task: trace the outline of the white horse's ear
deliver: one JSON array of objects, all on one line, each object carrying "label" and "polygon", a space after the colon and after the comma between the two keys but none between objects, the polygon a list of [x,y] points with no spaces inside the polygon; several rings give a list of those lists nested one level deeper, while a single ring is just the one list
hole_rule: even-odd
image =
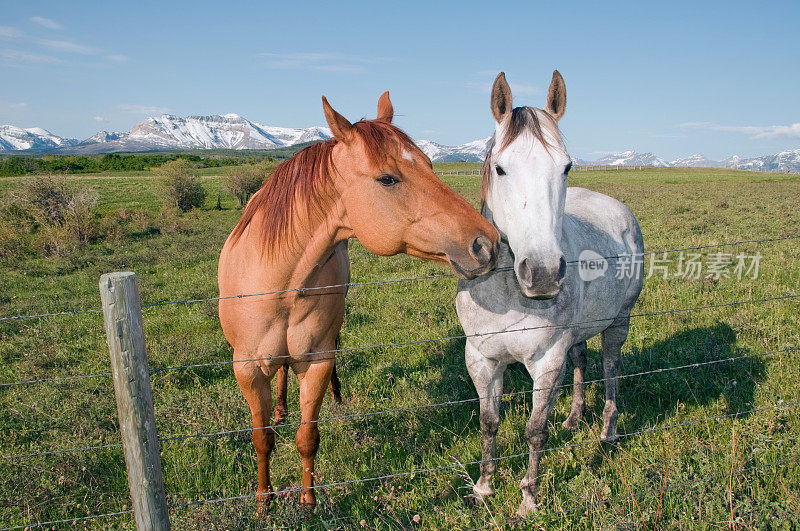
[{"label": "white horse's ear", "polygon": [[493,85],[490,103],[492,113],[497,123],[501,123],[506,116],[510,114],[513,108],[513,100],[510,87],[506,80],[504,72],[500,72],[496,78]]},{"label": "white horse's ear", "polygon": [[325,96],[322,96],[322,100],[323,108],[327,123],[333,134],[334,138],[346,144],[350,139],[353,131],[353,125],[344,117],[332,108]]},{"label": "white horse's ear", "polygon": [[558,70],[554,70],[551,83],[548,92],[544,109],[549,113],[558,121],[562,118],[565,112],[566,102],[566,89],[564,80]]},{"label": "white horse's ear", "polygon": [[391,123],[393,118],[393,106],[390,100],[389,95],[389,91],[385,91],[379,99],[377,109],[377,120],[382,121],[387,123]]}]

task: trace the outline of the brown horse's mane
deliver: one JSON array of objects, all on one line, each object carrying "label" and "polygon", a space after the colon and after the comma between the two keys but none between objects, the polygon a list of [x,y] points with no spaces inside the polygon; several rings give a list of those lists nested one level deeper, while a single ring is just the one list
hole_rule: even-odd
[{"label": "brown horse's mane", "polygon": [[[323,220],[323,200],[331,181],[332,172],[337,171],[332,162],[332,151],[338,140],[332,138],[308,146],[278,166],[267,181],[248,203],[242,217],[231,234],[232,242],[238,240],[257,214],[262,212],[261,241],[263,251],[275,250],[280,242],[288,241],[290,246],[297,244],[295,234],[289,234],[293,213],[299,205],[305,206],[308,218]],[[411,150],[420,150],[403,131],[387,122],[376,120],[362,120],[353,124],[355,132],[362,140],[368,160],[377,166],[386,159],[392,145]]]},{"label": "brown horse's mane", "polygon": [[[501,150],[506,148],[524,132],[528,132],[548,150],[552,145],[544,137],[541,121],[535,108],[530,107],[518,107],[513,109],[501,143]],[[495,146],[497,139],[493,137],[490,147],[481,170],[482,179],[481,190],[482,207],[485,203],[492,176],[491,167],[491,154]],[[550,120],[552,127],[560,137],[560,133],[556,121],[546,111],[539,111]]]}]

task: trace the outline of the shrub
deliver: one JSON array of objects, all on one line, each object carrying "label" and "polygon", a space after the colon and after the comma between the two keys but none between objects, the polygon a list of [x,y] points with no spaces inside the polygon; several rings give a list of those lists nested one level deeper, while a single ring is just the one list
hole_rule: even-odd
[{"label": "shrub", "polygon": [[20,258],[29,253],[41,253],[45,255],[63,255],[73,254],[76,249],[98,236],[98,217],[95,211],[98,195],[93,188],[70,188],[63,177],[46,175],[32,178],[23,182],[19,193],[9,193],[0,204],[0,225],[4,226],[0,233],[0,258]]},{"label": "shrub", "polygon": [[269,158],[256,164],[247,164],[234,167],[229,169],[223,188],[235,196],[240,207],[244,206],[252,195],[262,186],[271,172],[274,168],[274,164]]},{"label": "shrub", "polygon": [[73,191],[68,189],[65,178],[58,178],[51,175],[36,176],[24,185],[22,201],[28,205],[28,211],[37,224],[49,228],[58,227],[59,238],[69,234],[79,243],[87,243],[94,233],[93,221],[95,217],[94,210],[97,204],[98,194],[93,188],[83,188]]},{"label": "shrub", "polygon": [[176,207],[182,212],[186,212],[192,209],[201,207],[206,197],[206,192],[201,185],[198,173],[194,165],[185,159],[181,158],[166,163],[156,168],[157,174],[161,176],[168,203]]}]

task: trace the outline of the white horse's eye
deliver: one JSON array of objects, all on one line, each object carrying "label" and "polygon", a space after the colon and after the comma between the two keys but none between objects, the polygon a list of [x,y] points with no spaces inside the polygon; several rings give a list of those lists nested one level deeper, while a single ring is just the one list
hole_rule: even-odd
[{"label": "white horse's eye", "polygon": [[496,164],[495,168],[497,175],[500,176],[506,175],[506,173],[504,169],[501,166],[497,165]]},{"label": "white horse's eye", "polygon": [[573,163],[571,162],[568,164],[567,164],[564,170],[564,175],[568,175],[571,169],[572,169]]}]

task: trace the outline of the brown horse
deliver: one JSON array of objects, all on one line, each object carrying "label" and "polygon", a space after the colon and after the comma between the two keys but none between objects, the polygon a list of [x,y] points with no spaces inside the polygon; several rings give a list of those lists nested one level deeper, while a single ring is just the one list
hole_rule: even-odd
[{"label": "brown horse", "polygon": [[[220,297],[346,284],[349,280],[348,238],[355,237],[370,251],[382,256],[402,253],[433,260],[449,262],[458,276],[471,279],[494,268],[499,239],[496,229],[462,198],[446,186],[434,173],[430,161],[408,136],[391,124],[393,109],[387,92],[379,98],[377,119],[351,123],[322,99],[325,116],[334,138],[309,146],[279,166],[265,185],[253,196],[223,248],[218,269]],[[275,443],[270,421],[272,405],[271,380],[279,369],[287,363],[299,378],[301,424],[295,437],[303,468],[300,504],[315,506],[314,462],[319,443],[318,421],[320,408],[334,368],[334,350],[344,314],[346,288],[287,291],[273,295],[221,299],[218,307],[223,332],[234,350],[234,374],[252,412],[252,438],[257,453],[259,506],[273,497],[268,462]]]}]

